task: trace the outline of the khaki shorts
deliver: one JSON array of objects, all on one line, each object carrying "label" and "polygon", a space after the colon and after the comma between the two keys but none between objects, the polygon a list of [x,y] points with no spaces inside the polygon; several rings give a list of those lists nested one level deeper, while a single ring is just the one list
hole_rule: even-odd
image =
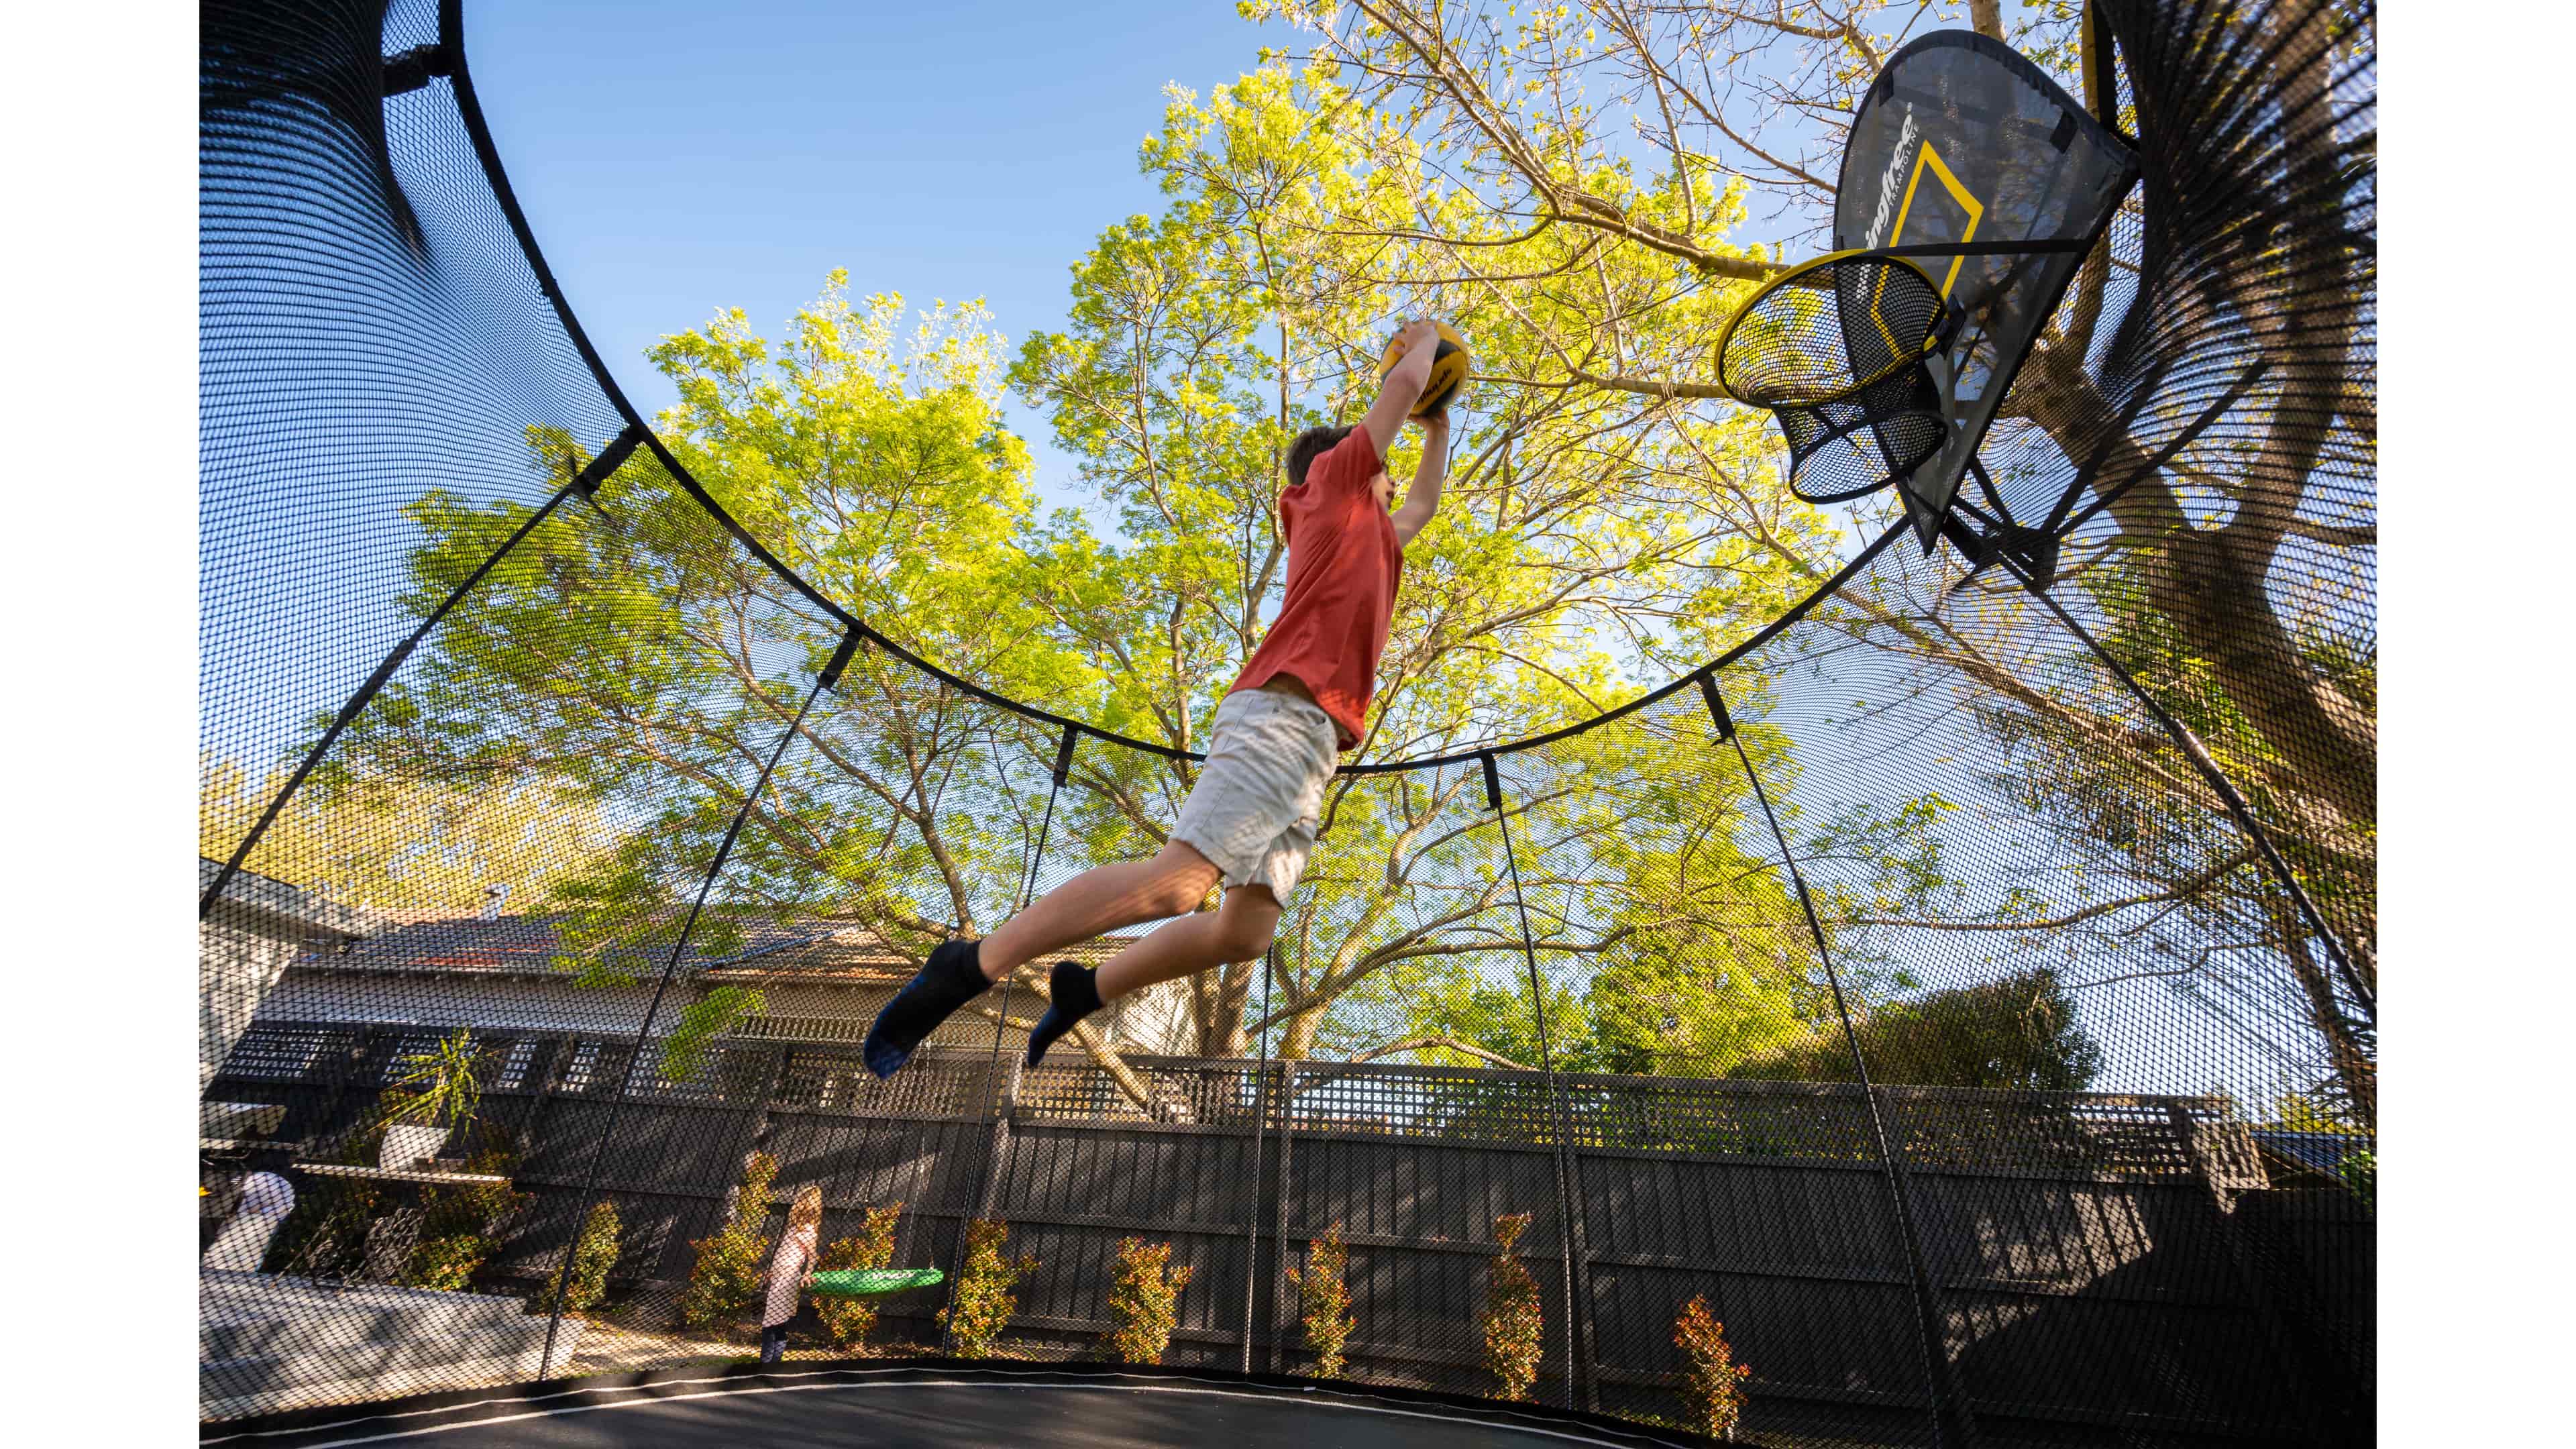
[{"label": "khaki shorts", "polygon": [[1206,762],[1170,837],[1193,847],[1219,868],[1228,886],[1263,884],[1284,905],[1313,851],[1325,788],[1338,766],[1338,739],[1334,723],[1319,706],[1294,695],[1268,690],[1239,690],[1225,697],[1216,713]]}]

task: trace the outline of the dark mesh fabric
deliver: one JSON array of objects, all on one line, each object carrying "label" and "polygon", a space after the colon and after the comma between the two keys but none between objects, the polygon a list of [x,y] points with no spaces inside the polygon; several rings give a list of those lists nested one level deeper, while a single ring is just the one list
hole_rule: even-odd
[{"label": "dark mesh fabric", "polygon": [[1884,487],[1932,458],[1950,437],[1941,391],[1925,362],[1946,334],[1943,297],[1929,275],[1909,261],[1863,257],[1820,263],[1769,286],[1730,321],[1720,361],[1720,382],[1735,399],[1774,411],[1790,446],[1789,481],[1799,496],[1814,502],[1842,501]]},{"label": "dark mesh fabric", "polygon": [[1738,399],[1757,406],[1816,405],[1845,397],[1915,363],[1930,351],[1942,313],[1941,293],[1920,267],[1902,260],[1866,257],[1826,262],[1770,286],[1735,317],[1720,362],[1722,384]]},{"label": "dark mesh fabric", "polygon": [[[1363,754],[1331,784],[1322,842],[1267,957],[1113,1003],[1033,1070],[1018,1065],[1047,962],[974,1002],[886,1082],[860,1060],[867,1021],[941,940],[984,933],[1049,886],[1163,843],[1199,761],[1098,728],[1068,699],[1001,700],[973,683],[981,620],[898,641],[856,615],[863,579],[797,519],[741,527],[618,395],[549,285],[474,106],[457,6],[221,4],[203,22],[202,1413],[213,1436],[430,1393],[749,1356],[769,1257],[797,1203],[819,1194],[827,1267],[939,1267],[951,1282],[873,1305],[801,1303],[788,1337],[798,1360],[1100,1357],[1133,1239],[1185,1270],[1166,1365],[1514,1398],[1684,1444],[1698,1309],[1749,1372],[1735,1441],[1793,1446],[2350,1444],[2372,1436],[2375,991],[2372,32],[2367,12],[2278,0],[2258,6],[2106,4],[2112,114],[2142,173],[2088,253],[2066,252],[1932,552],[1902,523],[1742,649],[1556,735],[1403,759]],[[1784,301],[1775,361],[1831,352],[1844,389],[1784,390],[1802,493],[1881,486],[1940,447],[1938,400],[1903,345],[1940,315],[1915,269],[1882,263]]]}]

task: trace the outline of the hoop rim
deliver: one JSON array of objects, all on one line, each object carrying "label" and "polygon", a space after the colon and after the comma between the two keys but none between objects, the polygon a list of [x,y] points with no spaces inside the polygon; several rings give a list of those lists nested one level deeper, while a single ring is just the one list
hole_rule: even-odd
[{"label": "hoop rim", "polygon": [[1733,338],[1746,316],[1769,296],[1813,272],[1829,266],[1856,261],[1882,261],[1911,271],[1938,297],[1942,289],[1925,268],[1887,248],[1861,248],[1825,253],[1796,265],[1769,280],[1735,310],[1722,329],[1718,341],[1718,386],[1732,399],[1747,406],[1770,407],[1782,405],[1812,407],[1842,401],[1881,382],[1902,368],[1917,365],[1940,350],[1954,330],[1948,323],[1948,302],[1943,297],[1944,318],[1927,334],[1925,350],[1889,364],[1835,392],[1786,404],[1765,403],[1744,397],[1728,381],[1726,360]]}]

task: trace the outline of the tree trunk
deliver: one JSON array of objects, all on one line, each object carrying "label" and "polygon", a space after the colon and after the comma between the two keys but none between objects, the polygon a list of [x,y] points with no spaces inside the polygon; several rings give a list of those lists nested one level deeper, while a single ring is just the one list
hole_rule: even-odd
[{"label": "tree trunk", "polygon": [[1322,1004],[1299,1008],[1284,1021],[1279,1057],[1283,1060],[1311,1060],[1315,1038],[1325,1010]]},{"label": "tree trunk", "polygon": [[1212,1057],[1232,1057],[1244,1055],[1247,1042],[1244,1014],[1257,963],[1227,963],[1213,971],[1203,973],[1192,982],[1192,1005],[1200,1055]]}]

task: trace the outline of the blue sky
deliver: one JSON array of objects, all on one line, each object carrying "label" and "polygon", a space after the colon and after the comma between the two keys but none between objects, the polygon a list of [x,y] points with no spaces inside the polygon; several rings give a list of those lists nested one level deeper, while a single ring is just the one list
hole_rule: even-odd
[{"label": "blue sky", "polygon": [[[1256,65],[1259,47],[1289,43],[1288,31],[1244,23],[1225,0],[1147,5],[1106,0],[958,0],[925,6],[773,0],[718,6],[639,0],[518,0],[470,5],[466,32],[476,87],[517,193],[575,310],[629,395],[649,414],[670,403],[673,392],[642,356],[659,337],[700,324],[719,307],[738,306],[770,337],[837,265],[849,269],[852,295],[898,290],[915,305],[983,296],[1011,342],[1061,325],[1070,267],[1105,225],[1164,203],[1135,165],[1137,143],[1160,127],[1167,82],[1204,92]],[[1044,418],[1015,406],[1011,425],[1031,442],[1049,502],[1076,502],[1071,461],[1048,446]]]}]

